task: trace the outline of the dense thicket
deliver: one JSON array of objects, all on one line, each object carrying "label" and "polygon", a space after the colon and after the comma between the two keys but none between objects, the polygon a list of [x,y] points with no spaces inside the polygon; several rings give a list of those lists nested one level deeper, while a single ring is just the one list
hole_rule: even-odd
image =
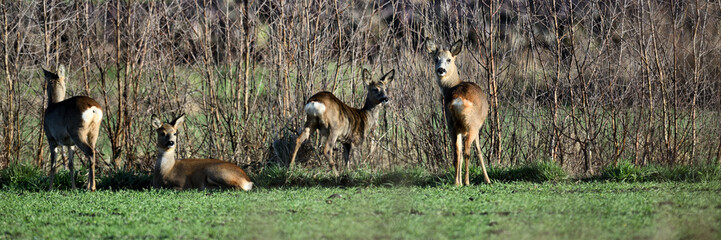
[{"label": "dense thicket", "polygon": [[[392,104],[386,107],[374,136],[363,148],[362,162],[380,170],[407,165],[420,165],[431,169],[448,168],[449,147],[439,93],[423,43],[426,36],[446,45],[459,38],[466,42],[459,61],[461,78],[480,84],[491,96],[491,115],[481,133],[484,155],[491,165],[510,165],[539,161],[554,161],[574,173],[592,173],[603,166],[624,160],[636,164],[704,164],[721,161],[721,123],[718,110],[721,105],[720,57],[721,37],[721,3],[702,1],[602,1],[598,0],[538,1],[357,1],[353,0],[255,1],[68,1],[3,1],[0,12],[0,80],[0,118],[2,122],[0,167],[12,162],[30,162],[47,166],[48,151],[41,128],[45,100],[40,67],[54,69],[62,63],[69,68],[68,95],[88,95],[100,101],[106,110],[99,143],[103,168],[150,168],[155,157],[155,136],[148,119],[153,112],[169,118],[185,112],[189,117],[182,133],[181,156],[214,157],[256,167],[287,163],[297,130],[306,119],[302,111],[303,101],[317,91],[329,90],[352,106],[361,106],[365,93],[359,70],[366,67],[378,77],[383,72],[396,68],[396,79],[391,89]],[[325,164],[310,144],[300,152],[301,164],[312,167]]]}]

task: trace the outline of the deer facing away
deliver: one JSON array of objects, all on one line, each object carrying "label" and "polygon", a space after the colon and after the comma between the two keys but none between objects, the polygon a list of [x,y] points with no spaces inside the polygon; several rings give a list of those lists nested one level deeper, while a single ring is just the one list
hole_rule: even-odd
[{"label": "deer facing away", "polygon": [[[486,94],[482,91],[480,87],[474,83],[461,81],[455,62],[456,57],[462,50],[462,41],[458,40],[448,49],[438,48],[432,40],[426,39],[426,49],[433,59],[437,83],[441,87],[443,98],[443,105],[450,137],[455,140],[454,165],[456,170],[455,185],[469,185],[469,162],[470,158],[471,144],[475,142],[477,152],[483,172],[485,182],[490,183],[482,156],[479,140],[479,131],[488,116],[489,106]],[[465,159],[465,180],[461,182],[462,169],[464,157]]]},{"label": "deer facing away", "polygon": [[375,126],[377,121],[380,109],[379,105],[387,103],[390,100],[386,94],[387,85],[394,79],[394,70],[389,71],[378,81],[371,81],[371,75],[365,68],[362,73],[362,77],[367,86],[367,94],[364,107],[360,109],[354,108],[347,105],[337,98],[332,93],[324,91],[317,93],[308,99],[304,108],[307,116],[307,120],[303,129],[297,139],[290,163],[291,168],[293,166],[299,149],[302,143],[314,132],[318,130],[322,136],[326,138],[323,150],[323,154],[329,163],[334,174],[338,177],[338,171],[332,155],[336,141],[341,141],[343,145],[344,159],[347,165],[353,154],[353,150],[363,142],[365,138],[372,130]]},{"label": "deer facing away", "polygon": [[156,129],[157,135],[157,145],[158,155],[153,175],[153,186],[156,188],[164,187],[182,190],[183,189],[230,188],[248,191],[252,189],[253,183],[244,171],[235,164],[215,159],[191,159],[175,160],[175,149],[177,145],[177,131],[184,121],[184,116],[181,116],[169,123],[163,123],[156,115],[152,115],[152,126]]},{"label": "deer facing away", "polygon": [[82,96],[76,96],[65,100],[65,85],[66,75],[64,67],[61,65],[58,69],[57,74],[43,69],[44,75],[47,82],[47,88],[48,106],[45,111],[44,122],[44,128],[50,149],[51,157],[51,166],[50,173],[49,188],[53,190],[53,186],[55,171],[55,164],[58,153],[62,153],[61,148],[66,147],[70,148],[68,160],[68,167],[70,171],[72,188],[75,189],[74,165],[73,162],[75,145],[83,151],[89,160],[90,164],[87,189],[93,192],[96,188],[95,179],[95,146],[99,131],[103,115],[103,110],[99,103],[90,97]]}]

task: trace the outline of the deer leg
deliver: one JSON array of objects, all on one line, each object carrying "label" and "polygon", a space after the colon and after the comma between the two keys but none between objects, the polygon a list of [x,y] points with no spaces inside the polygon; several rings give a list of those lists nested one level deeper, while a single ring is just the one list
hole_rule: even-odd
[{"label": "deer leg", "polygon": [[460,186],[462,185],[461,181],[462,169],[463,154],[462,153],[462,134],[457,134],[456,139],[456,160],[455,158],[456,164],[456,169],[455,184],[456,186]]},{"label": "deer leg", "polygon": [[349,147],[348,161],[352,163],[355,166],[359,166],[361,163],[361,159],[356,159],[356,153],[357,149],[355,144],[351,143]]},{"label": "deer leg", "polygon": [[464,153],[465,167],[465,171],[464,184],[466,185],[470,185],[469,178],[469,166],[471,149],[471,145],[473,141],[473,139],[470,135],[465,139],[464,143],[464,147],[463,151]]},{"label": "deer leg", "polygon": [[[459,166],[458,165],[457,159],[458,157],[457,147],[458,147],[456,143],[454,143],[452,147],[453,147],[452,155],[453,153],[452,163],[454,167],[455,170],[457,170]],[[455,185],[456,181],[455,177],[457,177],[457,172],[454,176],[454,183]],[[453,138],[454,137],[450,138],[453,139]]]},{"label": "deer leg", "polygon": [[67,150],[66,146],[61,146],[63,145],[59,146],[59,154],[60,156],[57,162],[58,164],[59,165],[64,166],[67,164],[68,160],[66,156]]},{"label": "deer leg", "polygon": [[332,155],[333,151],[333,146],[334,146],[337,139],[337,134],[331,133],[328,137],[325,143],[325,146],[323,152],[330,164],[330,166],[335,176],[337,177],[339,176],[338,171],[336,167],[336,165]]},{"label": "deer leg", "polygon": [[[92,191],[96,191],[95,176],[95,151],[94,147],[82,140],[76,135],[72,136],[75,141],[78,148],[83,151],[88,159],[90,164],[88,176],[88,181],[87,190]],[[92,141],[96,139],[88,139]]]},{"label": "deer leg", "polygon": [[49,186],[49,190],[53,190],[54,188],[53,183],[54,185],[55,170],[56,172],[55,165],[57,155],[59,148],[56,143],[52,142],[54,141],[49,141],[51,158],[50,167]]},{"label": "deer leg", "polygon": [[76,188],[75,180],[74,163],[74,153],[75,147],[73,146],[69,146],[68,149],[68,168],[70,172],[71,184],[72,189],[75,190]]},{"label": "deer leg", "polygon": [[479,137],[476,137],[475,142],[477,152],[482,170],[483,171],[484,179],[485,183],[489,184],[491,183],[487,173],[484,161],[482,156],[480,142]]},{"label": "deer leg", "polygon": [[349,143],[344,143],[342,144],[343,148],[343,155],[345,163],[345,166],[346,170],[349,170],[350,166],[350,160],[352,153],[352,145]]},{"label": "deer leg", "polygon": [[88,136],[88,141],[91,152],[92,159],[91,160],[91,165],[92,181],[92,185],[91,190],[94,191],[96,190],[95,172],[96,160],[96,148],[95,148],[98,135],[99,131],[99,126],[94,126],[94,130],[92,130]]},{"label": "deer leg", "polygon": [[96,190],[95,173],[96,162],[95,155],[95,149],[93,148],[91,148],[91,153],[89,157],[90,165],[89,178],[88,183],[89,187],[87,188],[91,191],[95,191]]},{"label": "deer leg", "polygon": [[296,142],[295,146],[289,166],[292,168],[294,165],[297,154],[297,153],[303,142],[309,138],[310,134],[312,134],[315,130],[314,124],[306,123],[306,125],[296,140]]}]

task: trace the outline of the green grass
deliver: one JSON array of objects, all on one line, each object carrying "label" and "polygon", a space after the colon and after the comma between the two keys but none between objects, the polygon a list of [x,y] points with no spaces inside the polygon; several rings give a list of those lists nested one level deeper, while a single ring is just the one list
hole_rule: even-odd
[{"label": "green grass", "polygon": [[[64,190],[69,188],[69,175],[66,170],[59,171],[56,186],[61,190],[45,191],[46,173],[31,165],[14,165],[0,172],[0,238],[240,238],[251,239],[308,238],[375,239],[379,238],[434,239],[480,238],[503,239],[595,239],[664,238],[719,239],[721,222],[721,181],[718,166],[665,168],[661,167],[635,167],[627,163],[605,168],[602,175],[594,179],[571,179],[556,164],[541,162],[512,168],[489,168],[489,174],[494,181],[491,185],[481,184],[480,168],[472,168],[473,186],[459,187],[452,186],[453,171],[435,174],[419,167],[377,173],[365,167],[352,171],[345,171],[336,179],[324,169],[288,169],[280,167],[270,167],[251,175],[257,187],[251,192],[150,190],[151,177],[146,173],[120,170],[98,175],[98,192]],[[86,180],[80,175],[77,181],[80,187]]]},{"label": "green grass", "polygon": [[436,239],[474,238],[479,239],[549,239],[553,238],[580,239],[682,238],[711,239],[721,237],[718,232],[721,225],[721,182],[693,183],[569,183],[542,183],[517,182],[459,187],[444,185],[433,187],[420,187],[416,186],[331,188],[325,187],[258,188],[250,192],[212,192],[157,190],[141,191],[130,190],[89,192],[73,191],[33,192],[10,190],[0,191],[0,238],[241,238],[248,239],[349,238],[375,239],[379,238]]}]

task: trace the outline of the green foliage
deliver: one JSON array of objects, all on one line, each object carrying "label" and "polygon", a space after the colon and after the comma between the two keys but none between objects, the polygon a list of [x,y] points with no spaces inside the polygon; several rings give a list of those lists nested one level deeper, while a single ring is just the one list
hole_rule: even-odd
[{"label": "green foliage", "polygon": [[47,188],[47,178],[44,171],[36,166],[27,164],[14,164],[0,171],[0,185],[4,189],[19,189],[31,191],[37,191]]},{"label": "green foliage", "polygon": [[673,167],[650,167],[646,177],[648,181],[676,181],[699,182],[716,181],[721,180],[721,165],[708,165],[694,166],[680,165]]},{"label": "green foliage", "polygon": [[[62,169],[57,171],[54,182],[54,188],[58,190],[68,190],[72,189],[70,173],[67,169]],[[75,170],[75,180],[76,188],[82,189],[86,188],[88,170],[82,167]],[[48,185],[46,183],[44,186]]]},{"label": "green foliage", "polygon": [[[49,179],[48,173],[44,170],[33,165],[25,164],[16,164],[2,170],[0,170],[0,189],[9,189],[31,191],[44,191],[48,189]],[[98,189],[108,189],[112,190],[123,189],[133,189],[137,190],[150,188],[152,183],[150,175],[135,171],[118,170],[105,174],[99,174],[96,180]],[[62,169],[55,173],[54,188],[58,190],[68,190],[72,189],[70,173],[68,170]],[[75,183],[77,188],[82,189],[86,187],[88,170],[84,168],[80,168],[75,170]]]},{"label": "green foliage", "polygon": [[[387,187],[410,186],[440,186],[453,185],[455,170],[451,168],[439,174],[435,174],[422,167],[396,169],[391,171],[373,171],[368,165],[354,170],[342,171],[339,177],[335,177],[328,169],[310,169],[300,168],[290,169],[279,166],[269,166],[259,172],[249,174],[256,187],[267,188],[328,187],[364,187],[383,186]],[[585,180],[600,180],[620,182],[673,181],[700,182],[717,181],[721,180],[721,169],[720,165],[666,167],[656,166],[639,167],[627,162],[622,162],[615,166],[603,168],[600,175]],[[557,182],[567,180],[568,176],[558,164],[544,161],[504,168],[498,167],[488,167],[488,174],[493,182]],[[31,165],[13,165],[0,171],[0,188],[33,191],[41,191],[47,189],[48,177],[46,171]],[[132,190],[152,189],[152,174],[133,170],[116,170],[105,173],[99,173],[96,179],[98,189],[115,190],[127,189]],[[71,188],[69,171],[62,169],[56,175],[54,187],[60,190],[67,190]],[[474,166],[470,168],[471,184],[483,185],[483,175],[480,167]],[[76,173],[76,187],[84,188],[87,176],[87,169],[81,168]]]},{"label": "green foliage", "polygon": [[633,182],[638,181],[642,179],[644,174],[642,170],[638,167],[627,161],[623,161],[614,166],[609,166],[601,170],[601,179],[614,181],[627,182]]},{"label": "green foliage", "polygon": [[[0,188],[7,189],[14,189],[32,191],[40,191],[47,190],[49,182],[49,177],[45,171],[33,165],[25,164],[16,164],[0,171]],[[60,190],[67,190],[71,189],[71,179],[70,172],[64,169],[56,171],[54,182],[54,188]],[[82,188],[86,183],[85,177],[88,171],[83,168],[75,170],[75,179],[76,187]]]},{"label": "green foliage", "polygon": [[700,182],[715,181],[721,180],[721,165],[702,165],[696,166],[680,165],[672,167],[655,165],[643,167],[637,166],[628,161],[623,161],[615,165],[610,165],[602,169],[599,179],[603,180],[625,182],[635,182],[654,181],[656,182],[671,181]]}]

